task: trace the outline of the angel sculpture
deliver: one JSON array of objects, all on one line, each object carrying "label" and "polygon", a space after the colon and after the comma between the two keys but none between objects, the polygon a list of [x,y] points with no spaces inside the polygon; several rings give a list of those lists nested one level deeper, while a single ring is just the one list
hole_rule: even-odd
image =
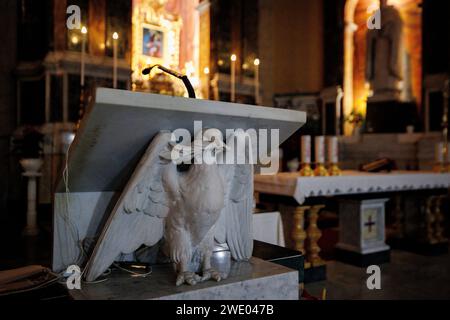
[{"label": "angel sculpture", "polygon": [[[228,147],[224,142],[220,130],[210,129],[197,133],[192,144],[194,148],[182,147],[175,143],[171,132],[161,132],[155,136],[145,153],[115,206],[103,230],[85,269],[86,281],[93,281],[107,269],[121,253],[132,253],[142,245],[153,246],[161,239],[165,239],[167,255],[174,264],[177,274],[176,285],[187,284],[191,285],[211,279],[219,281],[226,276],[211,268],[211,259],[215,242],[228,245],[232,258],[236,260],[245,260],[251,257],[253,246],[252,230],[253,188],[253,167],[251,163],[239,164],[219,164],[217,160],[219,155],[224,156]],[[188,162],[195,159],[187,171],[178,170],[176,165]],[[239,138],[239,133],[235,133],[230,140],[234,141]],[[178,157],[173,160],[173,150],[177,151]]]}]

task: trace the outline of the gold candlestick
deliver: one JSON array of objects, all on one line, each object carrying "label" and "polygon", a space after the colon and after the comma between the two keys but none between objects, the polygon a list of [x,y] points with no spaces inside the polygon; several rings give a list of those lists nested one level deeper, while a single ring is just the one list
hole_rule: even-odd
[{"label": "gold candlestick", "polygon": [[329,175],[332,176],[340,176],[342,173],[337,163],[331,163],[329,167]]},{"label": "gold candlestick", "polygon": [[314,175],[317,176],[329,176],[328,172],[323,163],[317,163],[314,171]]},{"label": "gold candlestick", "polygon": [[303,176],[314,176],[314,172],[311,167],[309,163],[303,163],[301,166],[300,175]]},{"label": "gold candlestick", "polygon": [[315,142],[315,155],[316,167],[314,172],[315,176],[328,176],[328,172],[325,167],[324,162],[325,164],[325,137],[323,136],[316,136],[314,140]]},{"label": "gold candlestick", "polygon": [[338,137],[336,136],[331,136],[333,137],[328,137],[327,141],[328,153],[328,160],[330,164],[329,167],[328,172],[330,176],[339,176],[341,175],[341,171],[338,165],[339,158],[338,143]]},{"label": "gold candlestick", "polygon": [[437,142],[435,146],[435,164],[433,168],[433,171],[437,173],[443,173],[447,172],[448,166],[448,161],[446,161],[446,154],[447,152],[443,142]]},{"label": "gold candlestick", "polygon": [[300,175],[303,176],[314,176],[314,172],[311,167],[310,162],[311,164],[311,137],[308,135],[306,135],[301,137],[301,166]]}]

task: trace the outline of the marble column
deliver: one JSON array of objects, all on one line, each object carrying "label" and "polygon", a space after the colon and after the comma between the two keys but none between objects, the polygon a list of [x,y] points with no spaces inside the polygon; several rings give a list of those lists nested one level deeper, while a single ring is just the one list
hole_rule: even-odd
[{"label": "marble column", "polygon": [[39,229],[37,225],[37,213],[36,209],[37,191],[37,179],[42,175],[39,171],[43,163],[42,159],[22,159],[20,162],[25,171],[23,174],[23,176],[28,178],[27,197],[27,223],[25,228],[23,231],[23,235],[28,236],[35,236],[39,234]]},{"label": "marble column", "polygon": [[[209,0],[201,1],[197,8],[199,15],[199,63],[200,77],[202,85],[202,95],[205,99],[209,99],[210,77],[211,72],[216,72],[215,68],[210,64],[210,8],[211,4]],[[204,71],[206,67],[210,71],[207,75]]]}]

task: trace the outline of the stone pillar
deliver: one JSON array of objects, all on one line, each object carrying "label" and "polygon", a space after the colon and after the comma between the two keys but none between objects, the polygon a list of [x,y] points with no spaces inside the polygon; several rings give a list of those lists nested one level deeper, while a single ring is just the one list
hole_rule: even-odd
[{"label": "stone pillar", "polygon": [[37,191],[37,178],[41,176],[41,172],[40,174],[39,171],[43,163],[42,159],[22,159],[20,162],[25,171],[23,174],[23,176],[28,178],[27,203],[27,224],[23,232],[24,236],[34,236],[38,235],[39,231],[37,224],[37,213],[36,209]]},{"label": "stone pillar", "polygon": [[273,7],[276,6],[276,2],[269,0],[260,0],[259,3],[258,32],[258,54],[261,61],[260,70],[261,104],[265,106],[272,106],[273,102],[274,86],[272,79],[274,76],[273,60],[274,62],[274,35],[275,31],[273,27],[267,27],[273,25],[274,18],[273,17]]},{"label": "stone pillar", "polygon": [[201,1],[197,8],[199,15],[199,68],[201,84],[202,92],[202,96],[206,99],[210,99],[209,87],[210,89],[210,78],[211,74],[205,74],[204,71],[207,67],[211,72],[210,59],[210,8],[211,4],[209,0],[205,0]]}]

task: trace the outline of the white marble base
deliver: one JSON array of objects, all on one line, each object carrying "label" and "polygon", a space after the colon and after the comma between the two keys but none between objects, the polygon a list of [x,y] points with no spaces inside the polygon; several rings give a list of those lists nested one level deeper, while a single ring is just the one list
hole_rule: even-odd
[{"label": "white marble base", "polygon": [[339,242],[336,247],[343,250],[350,251],[365,255],[389,250],[391,248],[385,242],[385,204],[389,199],[352,200],[351,200],[347,199],[339,202],[340,233],[339,238]]},{"label": "white marble base", "polygon": [[155,266],[151,275],[145,278],[134,278],[120,270],[114,270],[105,282],[94,284],[82,284],[81,290],[69,290],[69,294],[75,299],[116,300],[114,299],[126,300],[130,299],[135,300],[246,300],[299,300],[298,271],[255,258],[247,262],[228,262],[226,258],[218,269],[222,272],[223,268],[230,270],[228,278],[220,282],[208,281],[193,286],[185,285],[175,287],[175,276],[171,264]]}]

